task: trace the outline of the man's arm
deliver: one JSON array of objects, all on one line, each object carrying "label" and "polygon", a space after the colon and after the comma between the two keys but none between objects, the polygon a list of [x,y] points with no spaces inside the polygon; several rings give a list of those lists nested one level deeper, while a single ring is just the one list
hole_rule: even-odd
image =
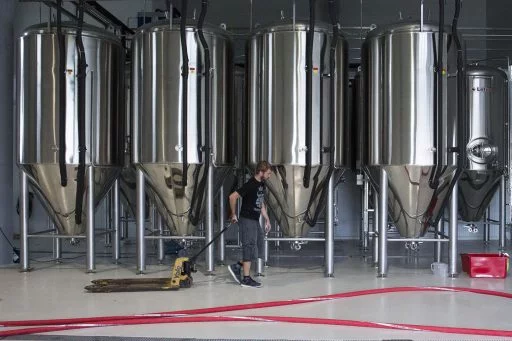
[{"label": "man's arm", "polygon": [[240,196],[238,192],[235,191],[229,195],[229,200],[231,213],[230,218],[231,222],[234,223],[238,222],[238,219],[236,215],[236,205],[237,201]]},{"label": "man's arm", "polygon": [[270,220],[268,215],[265,203],[262,203],[261,212],[265,220],[265,232],[269,232],[271,228]]}]

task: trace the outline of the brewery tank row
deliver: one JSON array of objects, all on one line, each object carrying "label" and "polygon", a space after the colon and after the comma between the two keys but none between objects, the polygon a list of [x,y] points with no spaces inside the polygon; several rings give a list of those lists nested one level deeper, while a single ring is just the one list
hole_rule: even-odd
[{"label": "brewery tank row", "polygon": [[[420,237],[440,220],[455,181],[459,179],[458,193],[461,219],[478,222],[489,204],[507,167],[508,76],[499,69],[481,66],[467,66],[464,76],[458,71],[456,43],[448,27],[443,34],[443,45],[439,47],[439,27],[430,24],[403,23],[369,31],[362,49],[360,99],[358,137],[353,135],[352,113],[347,110],[348,67],[347,62],[347,43],[341,34],[328,25],[317,23],[312,35],[307,20],[261,27],[248,38],[246,71],[247,113],[241,117],[232,110],[231,96],[233,73],[231,38],[225,30],[208,26],[202,29],[209,51],[202,45],[197,26],[190,24],[183,30],[178,23],[165,22],[143,26],[134,34],[131,50],[131,117],[126,117],[124,97],[125,54],[119,38],[105,31],[89,26],[62,25],[60,34],[54,24],[29,27],[19,40],[18,97],[18,162],[61,234],[78,235],[83,234],[88,194],[94,193],[94,205],[98,204],[126,165],[125,140],[125,120],[131,120],[131,164],[144,173],[148,194],[173,235],[190,237],[205,218],[207,165],[213,168],[213,191],[217,192],[238,158],[243,158],[250,171],[260,159],[269,160],[274,172],[268,183],[268,205],[285,235],[296,238],[305,237],[325,208],[329,180],[354,166],[355,137],[361,142],[361,164],[379,194],[379,170],[385,170],[389,180],[389,218],[404,238]],[[234,141],[232,130],[240,118],[246,122],[244,141]],[[80,72],[80,49],[76,42],[79,29],[88,69]],[[236,143],[244,142],[246,155],[235,155]],[[94,181],[83,184],[87,173],[92,171]],[[459,77],[465,77],[463,92],[457,82]],[[189,63],[184,66],[184,45]],[[444,66],[437,70],[440,55]],[[206,52],[211,66],[206,70]],[[462,96],[463,102],[452,100]]]}]

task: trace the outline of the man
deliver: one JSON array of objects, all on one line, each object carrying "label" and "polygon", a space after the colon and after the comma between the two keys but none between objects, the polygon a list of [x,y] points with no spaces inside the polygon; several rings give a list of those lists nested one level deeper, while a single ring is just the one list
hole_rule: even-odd
[{"label": "man", "polygon": [[[265,233],[269,232],[271,226],[264,201],[265,184],[265,180],[269,179],[272,171],[270,165],[267,161],[259,161],[255,170],[254,176],[244,184],[241,188],[230,194],[229,199],[231,211],[231,215],[230,219],[232,223],[238,223],[241,235],[242,247],[242,262],[236,263],[229,266],[228,270],[238,284],[244,287],[261,287],[261,283],[253,280],[250,276],[251,261],[263,257],[263,252],[264,234],[259,222],[260,214],[265,218]],[[243,197],[239,220],[236,215],[236,204],[239,197]],[[240,281],[240,276],[243,269],[243,279]]]}]

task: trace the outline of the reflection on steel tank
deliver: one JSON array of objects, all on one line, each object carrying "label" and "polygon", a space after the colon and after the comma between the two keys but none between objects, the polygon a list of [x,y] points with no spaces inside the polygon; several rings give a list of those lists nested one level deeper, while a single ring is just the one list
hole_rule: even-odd
[{"label": "reflection on steel tank", "polygon": [[[378,190],[380,166],[386,170],[389,180],[389,216],[403,237],[419,237],[424,235],[428,227],[436,222],[444,204],[449,197],[457,166],[457,154],[450,148],[457,145],[457,109],[456,105],[457,83],[456,47],[450,34],[451,28],[445,29],[443,46],[439,47],[439,29],[437,25],[413,23],[402,23],[380,28],[369,33],[363,46],[362,63],[366,101],[367,143],[364,163],[373,185]],[[441,112],[438,111],[437,76],[442,73],[443,104]],[[442,52],[444,69],[436,73],[438,52]]]},{"label": "reflection on steel tank", "polygon": [[[132,46],[133,57],[132,80],[132,98],[133,108],[132,147],[133,163],[144,172],[147,184],[146,189],[155,203],[160,214],[165,220],[174,235],[184,236],[193,234],[197,225],[201,223],[204,214],[206,186],[205,161],[203,147],[205,143],[204,111],[205,105],[209,105],[211,118],[211,143],[214,172],[214,191],[217,192],[225,177],[233,166],[234,158],[230,135],[233,127],[230,98],[232,72],[231,41],[223,30],[206,26],[203,30],[210,51],[211,61],[211,70],[204,70],[204,55],[195,26],[187,25],[185,33],[189,62],[188,71],[186,127],[183,127],[182,104],[183,97],[182,68],[183,55],[181,49],[180,26],[175,20],[172,28],[168,21],[144,26],[139,29],[133,39]],[[205,103],[204,94],[204,72],[210,72],[210,103]],[[184,153],[186,153],[187,174],[183,174]]]},{"label": "reflection on steel tank", "polygon": [[[314,28],[312,51],[312,79],[311,94],[306,88],[307,33],[309,29],[308,23],[298,21],[294,23],[285,23],[263,28],[253,35],[248,44],[248,125],[247,160],[249,167],[253,169],[259,160],[269,160],[275,172],[267,182],[268,193],[267,203],[285,235],[292,237],[301,237],[306,235],[310,227],[314,225],[325,206],[330,160],[330,126],[334,125],[334,141],[335,145],[334,164],[334,176],[341,174],[339,169],[349,166],[352,159],[347,141],[349,121],[346,99],[346,91],[348,86],[347,71],[347,44],[343,36],[339,35],[335,55],[336,73],[330,71],[329,49],[333,34],[329,26],[317,23]],[[334,77],[335,111],[334,122],[330,122],[330,77]],[[308,161],[305,154],[310,147],[311,163],[310,183],[305,185],[304,176]],[[312,101],[312,117],[309,127],[307,116],[307,97]],[[311,144],[308,148],[307,133],[311,134]]]},{"label": "reflection on steel tank", "polygon": [[[77,27],[73,24],[65,23],[62,27],[65,74],[64,92],[60,91],[61,79],[59,69],[60,50],[55,25],[42,24],[27,28],[19,40],[18,83],[18,139],[18,164],[27,175],[36,192],[61,234],[76,235],[85,232],[87,190],[83,191],[82,205],[77,208],[77,183],[79,160],[78,101],[78,55],[76,43]],[[90,170],[94,168],[94,204],[98,204],[119,174],[123,165],[125,104],[124,95],[124,50],[118,38],[109,32],[84,24],[82,32],[82,37],[87,65],[85,80],[85,179]],[[68,180],[64,187],[61,182],[61,164]],[[61,96],[65,96],[65,108],[61,111]],[[58,163],[61,149],[64,153],[64,162]],[[59,126],[61,119],[65,119],[65,129],[61,130]],[[65,134],[65,145],[60,144],[61,134]],[[75,212],[82,221],[78,224]]]},{"label": "reflection on steel tank", "polygon": [[466,153],[468,158],[468,164],[459,181],[459,212],[462,219],[469,222],[481,220],[500,184],[500,177],[505,173],[507,154],[507,133],[506,124],[508,120],[508,78],[506,73],[498,69],[485,66],[471,66],[466,69],[467,102],[468,116]]}]

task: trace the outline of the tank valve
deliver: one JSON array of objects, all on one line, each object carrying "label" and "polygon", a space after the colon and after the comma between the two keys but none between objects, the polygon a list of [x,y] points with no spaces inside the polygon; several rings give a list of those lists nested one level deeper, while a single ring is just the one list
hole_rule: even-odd
[{"label": "tank valve", "polygon": [[80,239],[75,238],[71,238],[70,241],[70,245],[74,246],[78,246],[80,243]]},{"label": "tank valve", "polygon": [[467,229],[469,233],[478,233],[478,227],[474,224],[468,224],[464,226],[467,228]]},{"label": "tank valve", "polygon": [[419,251],[419,242],[405,242],[405,248],[412,251],[417,252]]},{"label": "tank valve", "polygon": [[295,241],[290,244],[290,246],[291,250],[296,251],[300,251],[302,247],[303,244],[305,244],[305,242],[297,241]]}]

